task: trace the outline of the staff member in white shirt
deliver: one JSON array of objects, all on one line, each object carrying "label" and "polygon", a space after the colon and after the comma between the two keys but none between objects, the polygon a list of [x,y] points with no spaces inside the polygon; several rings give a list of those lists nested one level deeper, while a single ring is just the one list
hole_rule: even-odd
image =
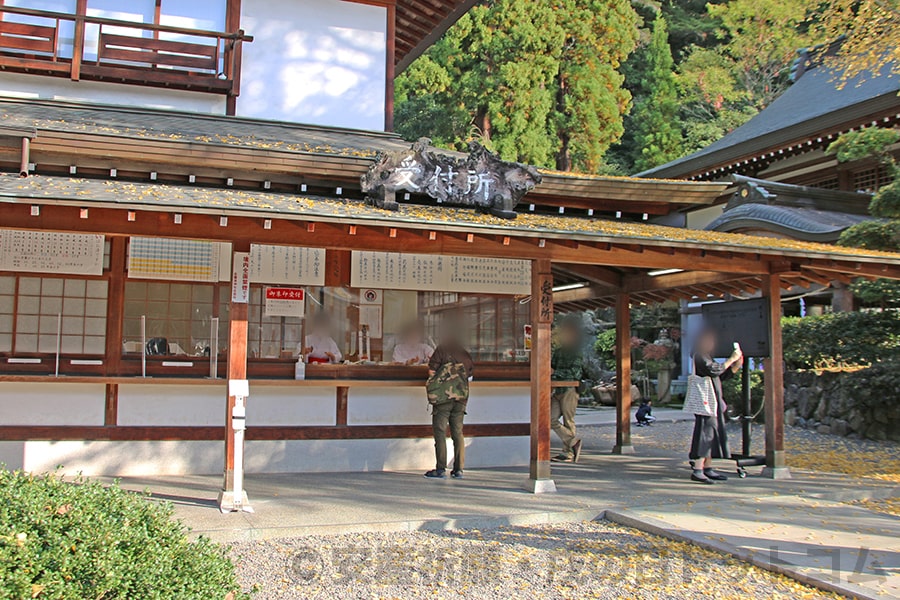
[{"label": "staff member in white shirt", "polygon": [[407,324],[401,330],[398,337],[398,341],[394,347],[392,357],[394,363],[409,365],[419,365],[428,363],[433,353],[433,348],[424,342],[424,325],[419,321],[415,321]]},{"label": "staff member in white shirt", "polygon": [[340,363],[343,357],[341,352],[330,333],[330,318],[323,310],[313,316],[310,321],[310,333],[306,335],[303,346],[298,345],[298,351],[305,355],[306,362],[319,362]]}]

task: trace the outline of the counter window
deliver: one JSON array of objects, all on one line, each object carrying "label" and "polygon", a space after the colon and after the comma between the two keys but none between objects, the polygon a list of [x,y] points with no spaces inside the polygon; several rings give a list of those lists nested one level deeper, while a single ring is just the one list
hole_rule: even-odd
[{"label": "counter window", "polygon": [[19,276],[18,280],[15,327],[11,331],[12,317],[9,312],[12,302],[16,277],[0,277],[0,347],[12,340],[14,353],[56,353],[57,333],[61,325],[60,349],[63,354],[81,354],[100,355],[105,354],[108,283],[104,280],[94,280],[42,277],[29,277]]},{"label": "counter window", "polygon": [[227,289],[220,294],[220,286],[216,284],[172,283],[153,281],[127,281],[125,288],[124,348],[126,352],[141,353],[141,317],[146,316],[146,339],[164,338],[168,344],[168,353],[172,355],[203,355],[210,346],[212,317],[219,316],[219,351],[227,347],[228,333],[227,311],[222,310],[224,302],[219,296],[227,297]]}]

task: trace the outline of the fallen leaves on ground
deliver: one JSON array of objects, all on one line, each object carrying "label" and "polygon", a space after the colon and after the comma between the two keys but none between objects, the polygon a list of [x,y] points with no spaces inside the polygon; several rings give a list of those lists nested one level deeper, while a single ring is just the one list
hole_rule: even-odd
[{"label": "fallen leaves on ground", "polygon": [[421,598],[427,596],[485,599],[516,597],[545,598],[623,598],[653,599],[698,597],[698,591],[711,598],[838,598],[829,594],[721,554],[606,522],[579,523],[450,532],[365,533],[335,536],[314,536],[246,543],[233,546],[232,554],[244,587],[258,587],[257,600],[292,598]]}]

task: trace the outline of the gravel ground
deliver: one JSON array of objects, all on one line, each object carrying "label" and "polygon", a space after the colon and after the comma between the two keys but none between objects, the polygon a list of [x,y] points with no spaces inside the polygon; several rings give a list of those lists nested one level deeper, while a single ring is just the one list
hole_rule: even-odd
[{"label": "gravel ground", "polygon": [[[451,532],[373,533],[336,536],[316,536],[238,544],[231,549],[243,587],[257,590],[256,600],[365,598],[394,599],[453,598],[494,599],[514,597],[557,598],[623,598],[649,599],[710,597],[715,598],[833,598],[837,597],[717,553],[605,522],[592,522],[544,526]],[[900,445],[843,438],[790,427],[785,433],[790,465],[796,468],[843,473],[856,477],[871,477],[900,482]],[[686,456],[692,422],[660,423],[632,430],[633,443],[649,454]],[[594,426],[580,428],[587,452],[608,452],[614,443],[614,427]],[[869,509],[897,514],[899,499],[864,504]],[[763,452],[763,428],[754,427],[751,451],[756,454]],[[732,450],[740,450],[741,440],[739,425],[729,425]]]},{"label": "gravel ground", "polygon": [[719,554],[602,521],[556,525],[452,532],[376,533],[334,536],[315,536],[240,544],[231,549],[243,587],[257,590],[256,600],[297,599],[393,599],[462,598],[475,599],[528,598],[666,599],[671,598],[839,598]]}]

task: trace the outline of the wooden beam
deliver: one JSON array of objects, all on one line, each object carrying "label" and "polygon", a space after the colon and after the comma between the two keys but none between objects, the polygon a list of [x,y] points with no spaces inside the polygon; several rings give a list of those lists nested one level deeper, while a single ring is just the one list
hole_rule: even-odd
[{"label": "wooden beam", "polygon": [[623,276],[615,271],[602,267],[594,265],[572,264],[566,264],[554,263],[553,269],[571,276],[580,277],[592,283],[617,289],[622,286]]},{"label": "wooden beam", "polygon": [[[114,427],[92,426],[5,426],[0,426],[0,439],[7,441],[23,441],[38,440],[61,441],[73,440],[82,441],[221,441],[224,434],[224,426],[120,426]],[[430,438],[433,434],[431,425],[361,425],[342,427],[334,426],[258,426],[247,430],[247,439],[253,441],[298,440],[396,439]],[[466,437],[524,437],[529,435],[529,423],[500,423],[496,424],[466,424]]]},{"label": "wooden beam", "polygon": [[[109,235],[139,235],[229,241],[236,239],[253,239],[255,243],[302,245],[329,249],[397,251],[468,256],[532,259],[550,259],[557,262],[643,268],[661,268],[668,265],[694,269],[700,260],[691,254],[680,252],[672,256],[657,257],[652,253],[642,253],[605,247],[605,243],[582,243],[577,249],[549,243],[546,248],[540,248],[526,232],[511,232],[509,246],[497,242],[470,244],[462,239],[442,235],[444,231],[465,231],[465,225],[423,227],[417,223],[391,223],[398,231],[397,239],[384,235],[384,224],[357,225],[357,235],[351,235],[338,217],[311,221],[308,215],[294,215],[290,218],[261,211],[259,215],[249,216],[243,213],[218,210],[211,207],[203,212],[184,212],[181,225],[173,223],[172,213],[182,211],[174,207],[164,211],[157,207],[123,205],[119,207],[91,205],[89,220],[79,219],[79,209],[85,203],[69,198],[70,204],[56,204],[41,211],[39,218],[30,216],[30,204],[35,203],[47,204],[48,200],[6,204],[0,216],[0,226],[36,230],[102,233]],[[702,258],[706,268],[751,274],[765,273],[769,265],[760,260]],[[219,227],[219,217],[224,213],[229,215],[228,227]],[[299,227],[315,222],[315,232],[298,231]],[[263,219],[271,219],[274,223],[270,230],[263,229]],[[135,221],[126,220],[126,210],[137,212]],[[435,240],[430,239],[429,232],[437,233]]]},{"label": "wooden beam", "polygon": [[848,258],[844,261],[838,262],[834,260],[815,260],[808,264],[801,265],[801,268],[812,268],[818,271],[843,273],[855,277],[861,277],[868,276],[877,278],[900,279],[900,265],[896,264],[863,262],[854,262],[852,258]]},{"label": "wooden beam", "polygon": [[778,273],[763,277],[763,294],[768,300],[770,319],[769,333],[770,341],[770,356],[764,362],[765,397],[764,401],[765,421],[765,443],[766,465],[762,475],[776,479],[789,478],[790,473],[786,463],[784,443],[784,375],[781,319],[782,315],[781,304],[781,279]]},{"label": "wooden beam", "polygon": [[553,280],[551,262],[546,259],[532,261],[532,300],[530,305],[532,329],[531,374],[531,405],[529,478],[525,488],[534,493],[555,491],[556,487],[551,477],[550,461],[551,347],[551,332],[553,317]]},{"label": "wooden beam", "polygon": [[590,285],[583,287],[574,289],[558,291],[553,293],[553,300],[554,304],[559,304],[584,301],[595,299],[595,298],[610,295],[611,291],[609,288],[596,285]]},{"label": "wooden beam", "polygon": [[618,293],[616,297],[616,365],[617,369],[616,414],[616,443],[612,451],[616,454],[630,454],[634,453],[630,432],[631,384],[631,323],[630,298],[628,293]]},{"label": "wooden beam", "polygon": [[628,292],[638,292],[688,287],[698,284],[722,282],[740,278],[741,274],[727,272],[707,271],[684,271],[684,272],[652,277],[646,274],[626,277],[622,287]]}]

